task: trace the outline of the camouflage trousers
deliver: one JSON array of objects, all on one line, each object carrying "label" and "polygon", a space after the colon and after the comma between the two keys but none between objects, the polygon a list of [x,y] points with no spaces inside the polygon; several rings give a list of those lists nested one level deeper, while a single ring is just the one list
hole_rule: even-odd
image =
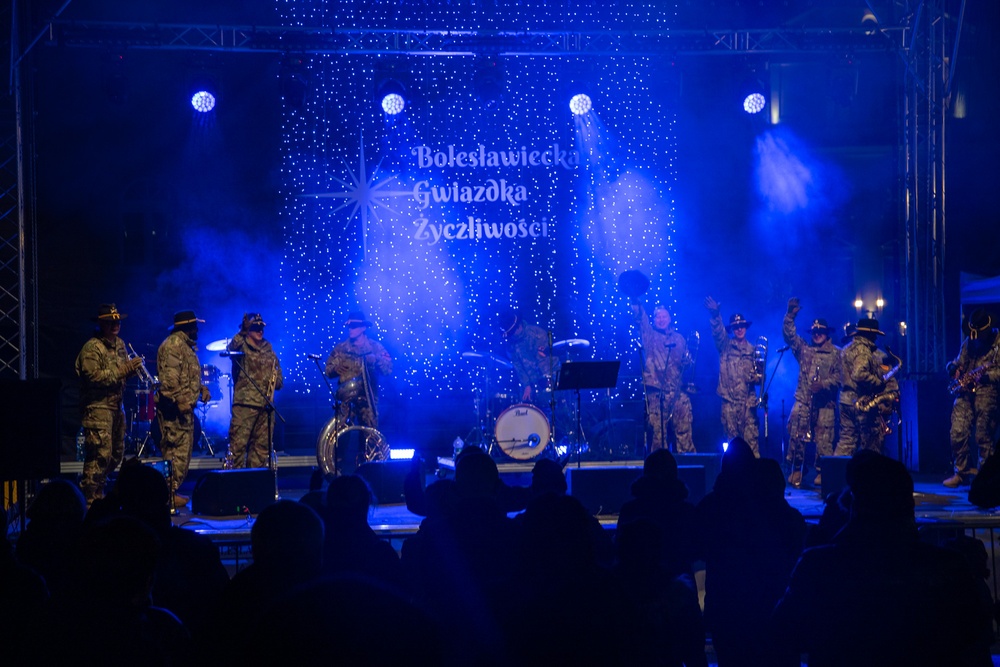
[{"label": "camouflage trousers", "polygon": [[274,431],[274,417],[269,418],[267,410],[261,407],[236,404],[232,408],[232,416],[229,431],[229,446],[227,461],[234,468],[259,468],[268,467],[270,450],[271,437]]},{"label": "camouflage trousers", "polygon": [[172,401],[161,400],[158,405],[157,418],[160,427],[161,435],[160,447],[164,458],[170,462],[170,477],[168,481],[172,493],[176,493],[187,476],[194,443],[195,422],[193,410],[180,412]]},{"label": "camouflage trousers", "polygon": [[681,392],[675,394],[646,387],[646,399],[648,424],[652,431],[651,451],[667,447],[667,432],[669,426],[673,428],[675,439],[675,452],[680,453],[695,453],[692,435],[692,409],[690,399],[687,393]]},{"label": "camouflage trousers", "polygon": [[808,404],[796,401],[793,406],[788,424],[789,434],[789,448],[786,459],[797,466],[803,463],[806,455],[806,444],[810,437],[815,446],[815,467],[818,472],[821,468],[819,457],[833,455],[836,432],[836,409],[832,404],[825,407],[814,409]]},{"label": "camouflage trousers", "polygon": [[884,441],[885,437],[877,408],[866,411],[859,411],[854,404],[840,403],[840,433],[834,454],[836,456],[852,456],[858,449],[875,451],[879,453],[884,453]]},{"label": "camouflage trousers", "polygon": [[[341,425],[349,425],[366,426],[378,430],[378,425],[375,412],[369,404],[367,400],[361,398],[350,401],[346,401],[340,402],[337,406],[336,416],[338,421]],[[378,402],[376,398],[376,407]]]},{"label": "camouflage trousers", "polygon": [[726,440],[729,441],[737,437],[742,437],[750,447],[756,457],[760,457],[758,442],[759,427],[757,413],[757,400],[755,396],[750,396],[743,402],[722,401],[721,421]]},{"label": "camouflage trousers", "polygon": [[[998,404],[996,392],[986,388],[980,388],[975,394],[960,394],[954,402],[951,414],[950,439],[955,472],[961,475],[974,475],[985,459],[990,455],[998,424]],[[973,430],[978,453],[971,461],[970,442],[973,437]]]},{"label": "camouflage trousers", "polygon": [[124,456],[125,420],[124,412],[120,407],[116,410],[89,406],[84,409],[82,424],[84,431],[84,439],[85,456],[80,488],[89,505],[96,499],[103,497],[108,474],[117,468]]}]

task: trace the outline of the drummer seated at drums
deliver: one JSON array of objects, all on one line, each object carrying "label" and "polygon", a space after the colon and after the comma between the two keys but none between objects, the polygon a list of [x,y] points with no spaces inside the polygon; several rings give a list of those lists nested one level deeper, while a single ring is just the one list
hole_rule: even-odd
[{"label": "drummer seated at drums", "polygon": [[540,400],[535,394],[551,388],[551,378],[558,372],[559,360],[550,354],[550,344],[548,332],[540,327],[524,322],[520,315],[511,308],[500,313],[498,323],[503,333],[506,350],[522,388],[521,402]]}]

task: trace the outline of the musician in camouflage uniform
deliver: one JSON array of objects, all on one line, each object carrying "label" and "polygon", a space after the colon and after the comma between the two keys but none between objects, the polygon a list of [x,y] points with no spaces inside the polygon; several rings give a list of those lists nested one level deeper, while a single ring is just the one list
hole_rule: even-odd
[{"label": "musician in camouflage uniform", "polygon": [[755,346],[746,339],[746,330],[752,323],[739,314],[733,314],[728,325],[724,326],[720,312],[720,304],[710,296],[705,299],[705,305],[709,312],[713,339],[720,356],[720,373],[717,392],[722,399],[721,419],[726,439],[741,437],[749,444],[755,456],[759,458],[757,408],[759,401],[754,388],[764,380],[755,365]]},{"label": "musician in camouflage uniform", "polygon": [[121,322],[127,315],[119,313],[115,304],[101,304],[94,320],[99,327],[83,346],[75,361],[75,371],[81,382],[80,399],[85,455],[80,487],[89,507],[95,499],[103,498],[107,475],[116,469],[124,456],[125,418],[123,406],[123,395],[126,379],[134,374],[143,362],[141,358],[128,359],[124,343],[119,337]]},{"label": "musician in camouflage uniform", "polygon": [[820,457],[833,455],[836,432],[836,415],[842,372],[840,351],[831,341],[832,330],[824,319],[815,319],[810,328],[810,342],[797,334],[795,320],[801,308],[797,297],[789,299],[787,311],[783,321],[783,339],[791,349],[799,365],[799,374],[794,403],[789,420],[789,445],[788,458],[792,469],[788,482],[797,487],[801,485],[806,453],[806,442],[815,442],[815,467],[818,472],[812,484],[821,485],[821,472]]},{"label": "musician in camouflage uniform", "polygon": [[198,334],[198,324],[204,322],[196,317],[194,311],[177,311],[171,332],[158,348],[157,365],[160,384],[157,391],[157,418],[161,433],[160,448],[165,459],[170,462],[169,484],[175,505],[185,505],[189,499],[177,492],[187,475],[194,444],[194,408],[199,399],[207,403],[211,398],[209,388],[201,383],[201,368],[195,350]]},{"label": "musician in camouflage uniform", "polygon": [[551,354],[549,337],[547,331],[538,326],[524,322],[520,315],[510,308],[499,315],[499,324],[504,336],[504,346],[515,371],[521,390],[521,402],[534,402],[545,410],[549,409],[547,391],[553,387],[553,380],[557,375],[560,364],[559,360]]},{"label": "musician in camouflage uniform", "polygon": [[273,400],[274,392],[282,388],[283,380],[280,364],[270,342],[264,339],[265,323],[259,313],[248,313],[243,316],[240,330],[230,341],[227,346],[231,356],[234,382],[227,465],[233,468],[259,468],[268,466],[274,427],[273,406],[268,404]]},{"label": "musician in camouflage uniform", "polygon": [[858,410],[858,400],[869,401],[888,389],[882,364],[885,355],[876,348],[876,338],[885,334],[879,330],[879,322],[871,318],[863,318],[858,320],[852,340],[842,351],[842,380],[840,398],[840,434],[835,452],[835,456],[852,456],[860,448],[883,453],[884,433],[878,409]]},{"label": "musician in camouflage uniform", "polygon": [[[948,488],[955,488],[963,484],[969,484],[978,472],[979,467],[991,453],[993,440],[998,426],[998,386],[1000,382],[1000,337],[997,329],[992,326],[992,317],[983,309],[977,309],[969,316],[968,327],[969,332],[961,347],[958,357],[947,364],[947,370],[952,379],[950,388],[955,395],[955,400],[952,408],[950,437],[955,474],[943,482]],[[974,429],[978,456],[973,455],[969,451]]]},{"label": "musician in camouflage uniform", "polygon": [[[378,376],[392,373],[392,359],[383,346],[365,334],[372,325],[359,310],[349,313],[344,325],[348,328],[348,338],[335,346],[326,362],[325,371],[327,377],[336,377],[340,380],[337,392],[337,419],[342,424],[366,426],[377,430]],[[367,388],[365,375],[371,384]]]},{"label": "musician in camouflage uniform", "polygon": [[636,301],[632,305],[642,342],[644,365],[642,374],[644,383],[648,425],[652,432],[651,451],[665,447],[668,424],[673,426],[677,453],[695,453],[692,436],[692,410],[689,396],[683,390],[683,373],[692,363],[685,339],[672,328],[672,317],[666,306],[661,304],[654,307],[652,322],[643,306]]}]

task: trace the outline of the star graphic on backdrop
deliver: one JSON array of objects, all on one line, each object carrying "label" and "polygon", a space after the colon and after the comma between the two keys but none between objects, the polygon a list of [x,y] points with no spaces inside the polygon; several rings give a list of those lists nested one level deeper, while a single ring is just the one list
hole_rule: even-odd
[{"label": "star graphic on backdrop", "polygon": [[349,180],[332,177],[345,188],[339,192],[298,195],[304,197],[341,199],[345,201],[335,209],[335,212],[353,205],[345,225],[345,229],[356,218],[360,216],[363,256],[367,256],[367,237],[370,221],[381,224],[379,213],[380,209],[396,213],[388,203],[391,198],[412,196],[412,192],[408,190],[395,190],[387,189],[390,184],[398,182],[395,175],[378,180],[380,162],[372,171],[370,177],[367,173],[363,139],[360,143],[359,165],[356,173],[344,159],[344,164],[348,173]]}]

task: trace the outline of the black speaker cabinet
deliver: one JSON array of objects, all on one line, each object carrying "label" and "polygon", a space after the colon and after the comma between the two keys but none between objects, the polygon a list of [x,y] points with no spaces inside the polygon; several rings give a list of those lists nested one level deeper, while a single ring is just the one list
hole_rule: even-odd
[{"label": "black speaker cabinet", "polygon": [[821,487],[821,492],[824,499],[831,493],[838,493],[847,485],[846,476],[846,472],[847,464],[851,461],[851,457],[843,456],[838,457],[832,456],[822,456],[820,459],[822,482]]},{"label": "black speaker cabinet", "polygon": [[410,468],[412,462],[408,460],[387,460],[383,461],[365,463],[358,467],[356,474],[366,480],[374,493],[376,500],[379,504],[397,504],[405,502],[404,491],[404,479]]},{"label": "black speaker cabinet", "polygon": [[[571,464],[566,468],[567,476],[568,492],[582,503],[591,514],[618,514],[624,503],[632,498],[631,486],[642,474],[642,466],[575,467]],[[678,470],[679,479],[687,485],[689,492],[689,500],[696,502],[706,494],[705,480],[706,476],[704,465],[679,465]]]},{"label": "black speaker cabinet", "polygon": [[269,469],[239,469],[235,470],[216,470],[207,472],[196,484],[191,501],[192,513],[211,516],[231,516],[243,514],[245,506],[251,514],[258,514],[262,509],[275,502],[275,474]]},{"label": "black speaker cabinet", "polygon": [[[709,491],[713,489],[715,481],[721,468],[722,453],[688,453],[684,454],[678,453],[673,456],[678,464],[680,477],[687,485],[689,489],[689,501],[696,503]],[[702,466],[704,471],[704,478],[700,485],[681,474],[681,469],[695,466]]]},{"label": "black speaker cabinet", "polygon": [[0,403],[3,407],[5,417],[0,420],[0,481],[32,480],[54,477],[60,475],[60,394],[61,382],[57,379],[39,380],[0,380]]}]

